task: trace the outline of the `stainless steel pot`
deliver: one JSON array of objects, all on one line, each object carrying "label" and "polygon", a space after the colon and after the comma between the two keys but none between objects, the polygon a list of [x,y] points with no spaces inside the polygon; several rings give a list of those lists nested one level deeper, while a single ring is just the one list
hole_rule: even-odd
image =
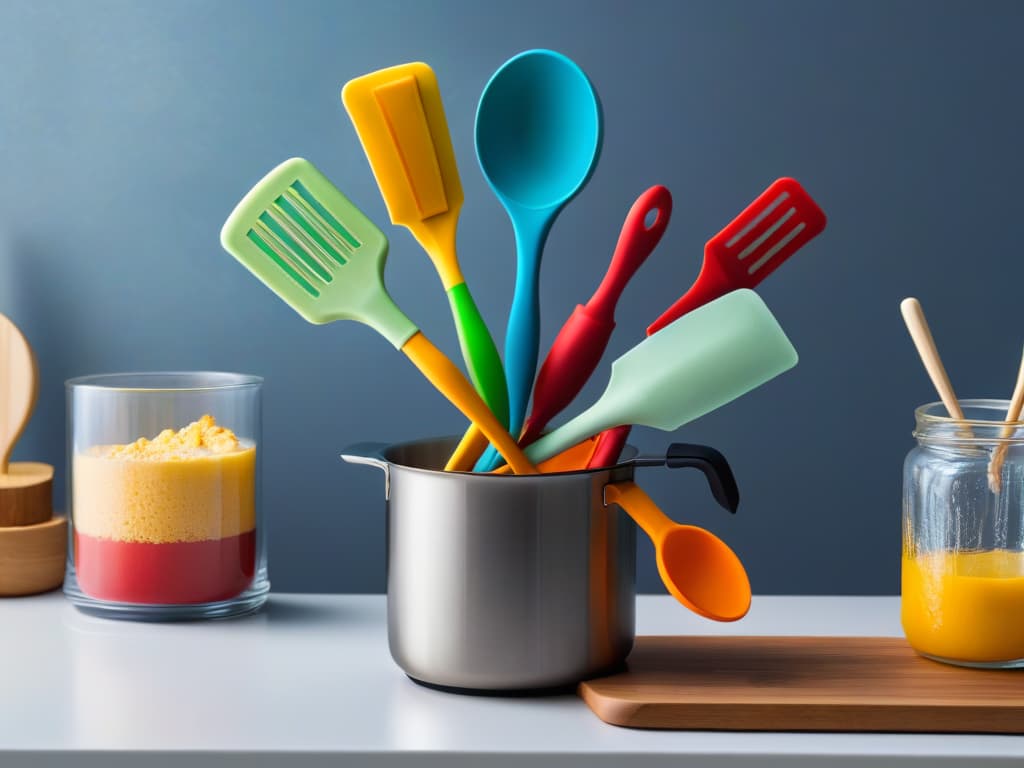
[{"label": "stainless steel pot", "polygon": [[634,640],[636,526],[620,508],[603,504],[606,485],[632,479],[634,465],[666,464],[666,459],[635,459],[635,449],[626,448],[626,461],[613,468],[527,476],[501,476],[441,471],[458,440],[449,438],[390,445],[367,443],[350,446],[341,457],[349,463],[374,465],[384,471],[388,545],[387,582],[389,647],[394,660],[412,679],[437,686],[481,690],[538,689],[565,686],[614,668],[625,660]]}]

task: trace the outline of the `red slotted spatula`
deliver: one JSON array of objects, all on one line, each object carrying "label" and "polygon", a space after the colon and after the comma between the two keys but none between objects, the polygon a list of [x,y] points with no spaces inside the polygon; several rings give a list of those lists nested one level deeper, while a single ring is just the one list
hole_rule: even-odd
[{"label": "red slotted spatula", "polygon": [[[703,268],[695,284],[647,329],[648,337],[683,315],[724,294],[741,287],[753,288],[826,227],[826,216],[798,182],[791,178],[781,178],[774,182],[737,217],[706,244]],[[606,431],[597,438],[596,447],[588,466],[594,468],[610,466],[616,463],[631,429],[627,425]]]},{"label": "red slotted spatula", "polygon": [[784,177],[775,181],[736,218],[706,244],[703,266],[696,282],[685,294],[648,327],[646,335],[651,335],[685,314],[738,288],[754,288],[791,256],[825,228],[827,217],[796,180]]}]

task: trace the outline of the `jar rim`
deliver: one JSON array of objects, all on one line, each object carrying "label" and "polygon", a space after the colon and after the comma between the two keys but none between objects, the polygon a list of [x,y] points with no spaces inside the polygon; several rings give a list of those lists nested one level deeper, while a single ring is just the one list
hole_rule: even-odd
[{"label": "jar rim", "polygon": [[[916,426],[912,434],[921,444],[954,445],[982,447],[998,444],[1024,444],[1024,433],[1019,432],[1024,426],[1024,420],[1008,422],[1004,420],[1009,406],[1009,400],[976,398],[959,400],[960,407],[966,418],[958,420],[949,415],[943,403],[933,402],[922,405],[915,410]],[[992,418],[985,418],[991,414]]]},{"label": "jar rim", "polygon": [[255,375],[230,372],[212,371],[140,371],[86,375],[65,380],[66,389],[78,389],[82,388],[129,392],[206,391],[219,391],[257,387],[262,385],[264,378]]},{"label": "jar rim", "polygon": [[[919,424],[934,426],[960,426],[964,425],[983,427],[1024,426],[1024,420],[1008,422],[1004,418],[992,419],[983,419],[973,418],[957,419],[949,415],[944,404],[939,401],[922,404],[915,411],[915,416]],[[1001,413],[1005,416],[1010,404],[1009,400],[1001,399],[974,398],[958,400],[964,414],[970,409],[989,409],[995,412]]]}]

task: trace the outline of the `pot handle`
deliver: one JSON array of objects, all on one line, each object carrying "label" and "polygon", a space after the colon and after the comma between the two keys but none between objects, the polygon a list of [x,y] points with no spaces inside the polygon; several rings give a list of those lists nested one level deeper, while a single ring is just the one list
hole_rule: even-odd
[{"label": "pot handle", "polygon": [[723,508],[732,513],[736,513],[739,503],[739,492],[734,475],[728,462],[722,453],[711,447],[697,444],[673,443],[668,448],[663,458],[639,457],[630,462],[636,466],[658,466],[665,465],[671,468],[691,467],[698,469],[705,475],[714,498]]},{"label": "pot handle", "polygon": [[388,444],[377,442],[361,442],[349,446],[342,451],[340,458],[348,463],[367,465],[379,468],[385,473],[385,500],[389,500],[390,492],[390,465],[382,453]]}]

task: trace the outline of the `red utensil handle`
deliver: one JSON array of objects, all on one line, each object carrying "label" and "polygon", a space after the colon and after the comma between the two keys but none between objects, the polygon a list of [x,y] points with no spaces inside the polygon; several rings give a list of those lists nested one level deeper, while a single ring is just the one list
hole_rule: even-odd
[{"label": "red utensil handle", "polygon": [[613,466],[618,463],[619,457],[631,431],[631,425],[623,425],[606,430],[599,435],[597,445],[588,464],[588,468],[601,468]]},{"label": "red utensil handle", "polygon": [[[671,195],[666,187],[657,184],[641,194],[627,213],[610,265],[600,285],[586,305],[578,305],[558,333],[539,371],[533,393],[533,406],[520,437],[520,445],[525,447],[537,439],[546,425],[575,398],[598,365],[614,328],[614,311],[625,285],[658,244],[669,222],[672,206]],[[652,212],[655,216],[648,226],[647,219]]]},{"label": "red utensil handle", "polygon": [[[586,305],[591,315],[604,318],[608,322],[613,322],[615,307],[625,286],[658,244],[670,220],[672,209],[672,198],[668,188],[657,184],[642,193],[633,204],[625,219],[610,265],[600,285]],[[656,216],[648,227],[647,220],[652,212]]]},{"label": "red utensil handle", "polygon": [[727,283],[710,272],[707,263],[697,281],[684,295],[673,304],[647,328],[647,336],[652,335],[686,314],[722,296],[730,290]]},{"label": "red utensil handle", "polygon": [[533,405],[519,440],[520,446],[525,447],[535,441],[552,418],[560,412],[575,398],[597,366],[609,340],[615,324],[593,314],[584,305],[577,305],[572,314],[560,330],[539,371],[533,392]]}]

